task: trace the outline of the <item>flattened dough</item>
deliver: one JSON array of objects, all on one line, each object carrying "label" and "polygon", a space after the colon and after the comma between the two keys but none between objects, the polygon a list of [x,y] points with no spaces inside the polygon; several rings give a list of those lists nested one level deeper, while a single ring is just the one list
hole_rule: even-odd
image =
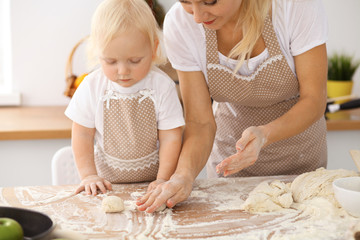
[{"label": "flattened dough", "polygon": [[120,197],[114,196],[107,196],[102,200],[102,204],[101,207],[104,212],[109,213],[120,212],[124,210],[124,205],[123,201]]}]

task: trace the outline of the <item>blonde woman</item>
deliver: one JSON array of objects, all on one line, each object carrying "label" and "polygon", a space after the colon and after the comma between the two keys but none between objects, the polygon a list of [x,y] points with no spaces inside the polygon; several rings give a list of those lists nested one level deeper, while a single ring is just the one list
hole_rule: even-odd
[{"label": "blonde woman", "polygon": [[164,202],[170,207],[187,198],[191,191],[193,181],[207,162],[207,177],[229,177],[298,174],[327,166],[326,123],[323,115],[326,103],[327,56],[325,43],[327,39],[327,22],[321,0],[179,0],[170,10],[165,18],[164,29],[165,46],[172,66],[177,70],[184,107],[186,124],[182,149],[176,171],[169,181],[160,185],[152,192],[145,195],[138,203],[140,210],[153,211]]},{"label": "blonde woman", "polygon": [[95,195],[100,191],[104,193],[112,189],[111,183],[137,182],[150,181],[149,192],[159,184],[168,180],[175,170],[180,150],[182,138],[182,127],[184,123],[182,107],[178,98],[174,82],[164,73],[153,65],[161,60],[159,29],[150,9],[144,0],[105,0],[98,7],[93,17],[91,33],[89,41],[89,57],[98,61],[101,67],[87,76],[76,91],[65,113],[73,121],[72,136],[72,146],[78,171],[82,180],[76,192],[84,191],[88,194]]}]

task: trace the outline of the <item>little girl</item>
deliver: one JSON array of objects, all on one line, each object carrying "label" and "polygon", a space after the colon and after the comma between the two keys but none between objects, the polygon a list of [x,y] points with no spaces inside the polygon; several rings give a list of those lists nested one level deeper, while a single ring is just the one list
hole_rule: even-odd
[{"label": "little girl", "polygon": [[111,183],[121,183],[151,181],[148,190],[155,188],[158,184],[167,181],[175,170],[181,146],[182,134],[182,127],[184,123],[182,108],[176,90],[174,82],[163,72],[153,65],[163,60],[159,46],[160,36],[160,31],[151,10],[144,0],[106,0],[100,4],[95,13],[92,20],[91,32],[88,44],[89,50],[89,59],[96,59],[101,67],[87,76],[76,91],[65,112],[66,116],[73,120],[72,135],[72,146],[77,167],[82,180],[75,193],[84,191],[88,194],[96,195],[99,189],[103,194],[112,189]]}]

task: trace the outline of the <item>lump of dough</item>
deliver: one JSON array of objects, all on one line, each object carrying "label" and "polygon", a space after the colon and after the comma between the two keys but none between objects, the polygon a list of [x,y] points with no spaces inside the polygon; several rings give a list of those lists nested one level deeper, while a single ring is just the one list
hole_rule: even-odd
[{"label": "lump of dough", "polygon": [[123,201],[120,197],[114,196],[107,196],[102,200],[102,204],[101,207],[104,212],[109,213],[120,212],[124,210],[124,205]]},{"label": "lump of dough", "polygon": [[295,178],[291,185],[291,189],[293,196],[294,201],[298,203],[302,203],[307,200],[310,200],[316,197],[322,197],[327,199],[331,202],[336,206],[339,206],[335,199],[333,190],[332,183],[335,179],[345,177],[358,176],[358,172],[343,169],[329,170],[324,168],[320,168],[315,171],[304,173]]},{"label": "lump of dough", "polygon": [[293,201],[292,194],[289,185],[279,181],[280,180],[276,180],[270,183],[265,181],[261,183],[249,193],[249,195],[245,202],[242,204],[241,209],[251,212],[270,212],[282,210],[285,208],[289,208]]},{"label": "lump of dough", "polygon": [[158,208],[154,211],[158,212],[162,211],[166,208],[166,204],[165,203],[163,204]]}]

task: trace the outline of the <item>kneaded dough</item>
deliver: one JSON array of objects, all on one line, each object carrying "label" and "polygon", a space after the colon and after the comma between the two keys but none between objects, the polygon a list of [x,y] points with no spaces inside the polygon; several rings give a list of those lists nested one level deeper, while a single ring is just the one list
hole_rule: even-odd
[{"label": "kneaded dough", "polygon": [[162,211],[166,208],[166,204],[165,203],[163,204],[158,208],[154,211],[158,212]]},{"label": "kneaded dough", "polygon": [[332,202],[335,206],[339,206],[335,199],[332,184],[332,182],[336,179],[345,177],[358,176],[358,172],[343,169],[329,170],[324,168],[320,168],[315,171],[304,173],[295,178],[291,185],[291,189],[293,196],[294,202],[301,203],[307,200],[310,200],[316,197],[322,197]]},{"label": "kneaded dough", "polygon": [[324,168],[320,168],[315,171],[304,173],[296,177],[292,183],[288,183],[286,184],[277,180],[270,183],[264,182],[261,183],[250,192],[248,197],[241,207],[244,210],[251,212],[270,212],[283,210],[289,208],[293,204],[301,204],[307,201],[321,201],[317,198],[322,198],[328,200],[334,207],[340,207],[334,196],[332,185],[332,183],[335,179],[344,177],[359,176],[358,172],[342,169],[332,170],[328,170]]},{"label": "kneaded dough", "polygon": [[293,202],[291,191],[289,185],[279,181],[280,180],[276,180],[270,183],[265,181],[261,183],[249,193],[249,195],[245,202],[241,205],[241,209],[251,212],[269,212],[281,210],[285,208],[289,208]]},{"label": "kneaded dough", "polygon": [[120,197],[114,196],[106,196],[102,201],[102,205],[101,207],[104,212],[109,213],[120,212],[124,210],[124,205],[123,201]]}]

